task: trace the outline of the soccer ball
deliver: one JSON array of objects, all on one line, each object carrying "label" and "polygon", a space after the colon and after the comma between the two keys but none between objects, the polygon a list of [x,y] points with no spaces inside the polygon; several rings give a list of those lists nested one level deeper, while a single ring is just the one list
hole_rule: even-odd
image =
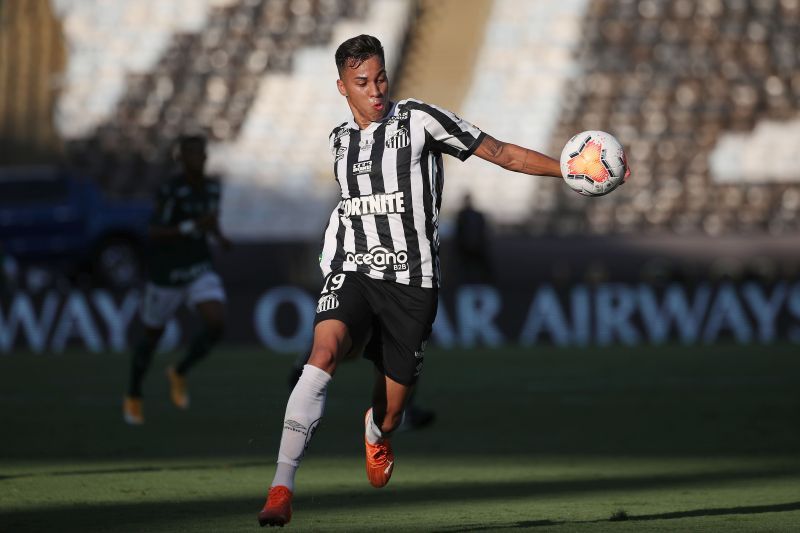
[{"label": "soccer ball", "polygon": [[589,196],[599,196],[609,193],[625,181],[627,177],[627,162],[622,146],[611,134],[601,131],[584,131],[572,137],[566,144],[561,153],[560,164],[562,175],[568,186],[578,193]]}]

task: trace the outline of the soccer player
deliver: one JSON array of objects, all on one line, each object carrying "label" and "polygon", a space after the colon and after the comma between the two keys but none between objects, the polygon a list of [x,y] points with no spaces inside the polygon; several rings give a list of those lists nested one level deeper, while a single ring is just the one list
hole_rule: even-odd
[{"label": "soccer player", "polygon": [[[336,86],[348,105],[353,117],[332,130],[330,137],[334,173],[343,197],[329,218],[320,263],[325,279],[317,307],[311,355],[287,403],[276,471],[264,506],[258,516],[260,525],[284,525],[291,520],[295,474],[308,444],[323,415],[327,388],[339,363],[351,353],[363,353],[373,360],[376,370],[371,407],[364,413],[367,480],[377,489],[388,484],[395,462],[390,437],[401,421],[402,412],[423,365],[425,347],[437,309],[437,294],[440,281],[438,221],[443,182],[442,153],[465,160],[472,154],[514,172],[561,178],[559,161],[535,151],[495,139],[449,111],[413,99],[391,102],[382,44],[373,36],[361,35],[343,42],[334,54],[339,76]],[[369,335],[377,327],[381,335]]]},{"label": "soccer player", "polygon": [[206,142],[203,136],[182,136],[176,147],[176,157],[183,170],[160,187],[149,231],[150,245],[148,256],[148,279],[141,304],[141,319],[144,326],[143,334],[134,347],[128,392],[124,399],[123,410],[124,420],[130,425],[141,425],[144,421],[142,402],[142,383],[166,324],[183,303],[187,303],[201,318],[202,326],[191,342],[184,357],[178,364],[167,368],[171,400],[179,409],[188,409],[190,400],[187,387],[186,376],[190,369],[207,354],[223,334],[226,296],[220,276],[214,271],[208,239],[213,238],[226,249],[230,247],[230,243],[219,227],[220,184],[205,176]]}]

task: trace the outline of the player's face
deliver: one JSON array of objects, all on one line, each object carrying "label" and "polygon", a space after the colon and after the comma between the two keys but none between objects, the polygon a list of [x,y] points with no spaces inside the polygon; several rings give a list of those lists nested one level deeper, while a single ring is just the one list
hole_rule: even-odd
[{"label": "player's face", "polygon": [[358,65],[353,67],[346,65],[340,75],[337,85],[340,93],[347,98],[348,104],[358,125],[364,129],[371,123],[382,119],[388,111],[389,104],[388,95],[389,88],[388,79],[384,65],[379,56],[372,56]]},{"label": "player's face", "polygon": [[190,142],[181,146],[180,153],[180,161],[186,171],[192,174],[203,174],[206,160],[206,155],[205,146],[199,142]]}]

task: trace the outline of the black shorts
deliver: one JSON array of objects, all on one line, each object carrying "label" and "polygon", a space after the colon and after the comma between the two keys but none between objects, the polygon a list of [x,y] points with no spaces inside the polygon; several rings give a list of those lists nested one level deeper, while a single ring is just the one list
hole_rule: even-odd
[{"label": "black shorts", "polygon": [[355,350],[363,350],[364,357],[371,360],[382,373],[398,383],[411,386],[415,383],[422,369],[426,342],[430,336],[438,305],[438,290],[404,285],[391,281],[377,280],[358,272],[333,272],[326,277],[319,299],[314,324],[330,319],[340,320],[347,325]]}]

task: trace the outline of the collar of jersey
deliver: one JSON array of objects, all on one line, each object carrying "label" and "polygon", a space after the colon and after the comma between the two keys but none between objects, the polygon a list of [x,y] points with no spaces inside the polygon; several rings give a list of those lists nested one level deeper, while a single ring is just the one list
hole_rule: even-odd
[{"label": "collar of jersey", "polygon": [[397,106],[396,102],[391,102],[390,100],[391,106],[389,112],[385,114],[383,118],[377,122],[372,122],[368,127],[363,130],[361,130],[355,120],[352,116],[348,122],[348,128],[358,130],[362,132],[368,134],[373,132],[378,127],[389,119],[394,116]]}]

